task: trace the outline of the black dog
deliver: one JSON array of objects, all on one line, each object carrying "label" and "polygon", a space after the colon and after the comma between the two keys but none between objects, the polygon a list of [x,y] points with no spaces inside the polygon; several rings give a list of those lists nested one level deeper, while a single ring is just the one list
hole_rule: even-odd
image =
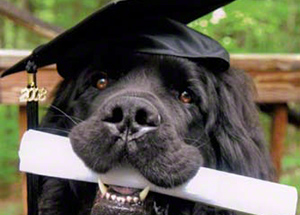
[{"label": "black dog", "polygon": [[[182,184],[192,177],[201,166],[222,170],[252,177],[270,180],[273,174],[268,155],[265,148],[263,137],[258,121],[257,112],[251,96],[251,83],[243,72],[231,69],[225,72],[210,71],[202,65],[183,58],[154,55],[130,54],[122,55],[115,54],[99,58],[97,62],[92,63],[71,79],[63,81],[58,88],[52,105],[42,123],[42,128],[57,133],[68,133],[75,151],[91,169],[103,173],[114,167],[125,164],[133,166],[147,179],[156,185],[169,188]],[[139,191],[135,189],[110,186],[106,195],[102,195],[95,184],[48,178],[44,178],[39,201],[39,214],[54,214],[133,215],[151,215],[234,214],[236,213],[213,208],[196,203],[152,193],[143,201],[137,200]]]}]

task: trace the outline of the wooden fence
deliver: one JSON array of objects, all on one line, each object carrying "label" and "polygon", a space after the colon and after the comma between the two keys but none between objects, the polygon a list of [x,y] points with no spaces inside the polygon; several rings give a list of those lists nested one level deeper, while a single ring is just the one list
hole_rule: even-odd
[{"label": "wooden fence", "polygon": [[[233,54],[231,57],[231,62],[234,67],[245,70],[252,76],[257,89],[257,94],[254,100],[260,104],[267,104],[272,106],[272,117],[270,152],[279,175],[281,170],[281,163],[284,147],[283,143],[286,133],[286,129],[288,118],[288,114],[287,103],[294,102],[300,102],[300,55],[292,54],[285,55],[279,54],[266,55],[256,54]],[[26,73],[19,73],[0,80],[0,104],[17,104],[20,108],[20,135],[26,128],[25,120],[26,116],[24,106],[18,102],[20,90],[26,86]],[[40,69],[38,76],[38,85],[47,89],[51,92],[55,86],[61,79],[55,71],[56,66],[50,66]],[[29,51],[0,50],[0,73],[21,59],[29,54]]]}]

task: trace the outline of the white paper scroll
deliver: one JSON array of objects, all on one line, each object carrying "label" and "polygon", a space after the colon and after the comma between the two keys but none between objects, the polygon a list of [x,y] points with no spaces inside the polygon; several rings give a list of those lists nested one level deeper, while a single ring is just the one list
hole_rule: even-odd
[{"label": "white paper scroll", "polygon": [[[152,191],[210,205],[237,211],[249,214],[266,215],[296,215],[297,193],[295,188],[288,186],[264,181],[210,169],[204,168],[200,168],[196,176],[188,182],[178,187],[171,189],[163,189],[154,185],[149,182],[135,170],[130,168],[124,168],[111,170],[106,174],[100,176],[103,182],[107,184],[139,188],[144,188],[149,184]],[[73,151],[68,138],[41,132],[30,130],[25,133],[22,140],[19,153],[20,159],[20,170],[26,172],[42,175],[75,180],[91,182],[97,182],[98,174],[86,167]]]}]

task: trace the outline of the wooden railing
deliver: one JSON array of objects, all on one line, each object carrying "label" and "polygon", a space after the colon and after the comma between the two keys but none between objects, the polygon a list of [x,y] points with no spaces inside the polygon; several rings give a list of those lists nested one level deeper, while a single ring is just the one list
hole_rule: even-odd
[{"label": "wooden railing", "polygon": [[[260,104],[265,104],[272,105],[272,124],[270,150],[274,162],[279,174],[281,170],[281,161],[284,146],[283,142],[285,135],[287,123],[287,103],[294,102],[300,102],[300,54],[275,54],[270,55],[252,54],[235,54],[231,55],[231,66],[247,71],[253,79],[257,89],[257,94],[254,100]],[[5,104],[16,104],[20,106],[20,129],[22,134],[25,128],[24,120],[25,114],[25,109],[18,100],[20,91],[26,84],[26,73],[19,73],[0,80],[0,103]],[[46,88],[51,92],[55,86],[62,78],[55,72],[56,66],[50,66],[40,69],[38,76],[38,85]],[[27,51],[8,51],[0,50],[0,72],[8,68],[30,53]]]}]

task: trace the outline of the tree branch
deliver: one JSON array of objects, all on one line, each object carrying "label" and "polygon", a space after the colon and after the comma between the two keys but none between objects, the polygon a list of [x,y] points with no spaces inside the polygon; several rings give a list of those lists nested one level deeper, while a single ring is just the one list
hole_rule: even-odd
[{"label": "tree branch", "polygon": [[10,19],[14,22],[25,27],[34,32],[44,37],[51,39],[55,37],[59,34],[63,32],[63,29],[57,26],[52,25],[45,22],[33,16],[30,12],[23,10],[18,9],[18,8],[11,3],[8,2],[3,0],[0,0],[0,15],[4,16]]}]

